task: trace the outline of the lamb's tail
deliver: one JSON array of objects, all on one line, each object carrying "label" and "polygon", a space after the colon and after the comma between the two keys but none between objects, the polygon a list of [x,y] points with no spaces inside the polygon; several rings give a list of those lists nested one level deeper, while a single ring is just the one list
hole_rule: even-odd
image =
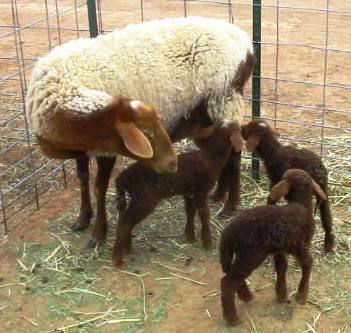
[{"label": "lamb's tail", "polygon": [[234,252],[233,251],[233,244],[227,239],[223,239],[223,234],[222,237],[220,244],[220,260],[223,272],[226,273],[230,271],[232,264]]}]

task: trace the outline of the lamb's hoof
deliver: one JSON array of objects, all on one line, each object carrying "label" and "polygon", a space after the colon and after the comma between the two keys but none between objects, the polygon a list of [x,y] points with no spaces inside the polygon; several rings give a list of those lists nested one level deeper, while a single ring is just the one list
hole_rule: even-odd
[{"label": "lamb's hoof", "polygon": [[99,240],[94,237],[90,239],[87,244],[87,248],[94,249],[92,248],[100,247],[104,242],[105,241]]},{"label": "lamb's hoof", "polygon": [[124,262],[122,258],[119,256],[113,256],[112,258],[112,262],[115,267],[118,268],[122,266],[123,266]]},{"label": "lamb's hoof", "polygon": [[330,241],[325,241],[324,248],[325,253],[335,253],[336,251],[336,247],[337,249],[334,238]]},{"label": "lamb's hoof", "polygon": [[303,305],[305,305],[307,301],[307,297],[305,295],[301,294],[296,294],[295,298],[297,303]]},{"label": "lamb's hoof", "polygon": [[253,300],[254,297],[253,294],[249,293],[251,294],[244,294],[238,295],[241,300],[245,302],[249,302]]},{"label": "lamb's hoof", "polygon": [[236,326],[240,324],[241,324],[241,319],[238,317],[232,317],[230,318],[225,318],[226,322],[228,326]]},{"label": "lamb's hoof", "polygon": [[225,194],[220,194],[216,192],[214,193],[210,196],[210,197],[213,202],[221,202],[225,200]]},{"label": "lamb's hoof", "polygon": [[89,225],[82,225],[78,222],[74,223],[71,227],[71,229],[74,233],[75,232],[81,231],[86,229]]},{"label": "lamb's hoof", "polygon": [[287,296],[277,296],[277,302],[280,303],[289,303],[289,300]]},{"label": "lamb's hoof", "polygon": [[185,236],[186,242],[190,243],[194,243],[196,240],[195,234],[193,233],[185,233]]},{"label": "lamb's hoof", "polygon": [[212,243],[213,245],[212,238],[211,238],[209,239],[202,240],[203,246],[205,250],[208,250],[212,248]]}]

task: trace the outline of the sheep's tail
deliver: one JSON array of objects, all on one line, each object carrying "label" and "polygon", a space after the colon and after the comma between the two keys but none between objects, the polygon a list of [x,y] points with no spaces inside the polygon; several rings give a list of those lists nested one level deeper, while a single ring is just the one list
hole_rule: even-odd
[{"label": "sheep's tail", "polygon": [[220,262],[224,273],[228,273],[230,271],[232,264],[234,252],[233,251],[233,244],[228,239],[224,239],[222,234],[222,238],[220,244]]},{"label": "sheep's tail", "polygon": [[126,192],[124,188],[124,187],[117,183],[116,186],[116,198],[117,208],[120,213],[125,211],[127,206],[126,197]]}]

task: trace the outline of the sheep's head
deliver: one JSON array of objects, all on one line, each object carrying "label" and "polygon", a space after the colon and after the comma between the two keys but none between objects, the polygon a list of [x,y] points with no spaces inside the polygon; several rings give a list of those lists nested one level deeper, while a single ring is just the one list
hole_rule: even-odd
[{"label": "sheep's head", "polygon": [[176,154],[169,136],[160,121],[158,114],[152,106],[139,101],[125,98],[121,98],[117,109],[116,118],[114,126],[118,133],[121,137],[126,148],[135,158],[144,162],[154,169],[159,172],[175,172],[177,169],[177,161]]},{"label": "sheep's head", "polygon": [[264,137],[269,136],[279,136],[279,132],[269,126],[264,120],[260,119],[252,119],[248,124],[241,126],[241,136],[245,139],[246,143],[247,151],[254,152],[257,148],[260,142]]},{"label": "sheep's head", "polygon": [[241,153],[243,146],[243,141],[240,130],[240,126],[238,122],[234,121],[229,122],[223,121],[214,124],[210,126],[201,128],[197,130],[193,138],[196,145],[201,149],[210,145],[210,146],[215,147],[217,142],[222,146],[222,143],[227,141],[236,153]]},{"label": "sheep's head", "polygon": [[303,170],[299,169],[289,169],[282,175],[282,180],[273,187],[270,192],[269,196],[270,202],[277,202],[280,198],[286,196],[289,200],[289,196],[296,196],[302,198],[304,193],[314,193],[316,196],[319,202],[326,200],[326,196],[323,191],[320,187],[311,177],[308,173]]}]

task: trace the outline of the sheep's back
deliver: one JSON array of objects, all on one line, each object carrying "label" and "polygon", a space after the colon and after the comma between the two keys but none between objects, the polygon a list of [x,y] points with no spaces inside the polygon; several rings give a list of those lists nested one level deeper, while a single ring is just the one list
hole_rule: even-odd
[{"label": "sheep's back", "polygon": [[50,112],[81,112],[83,116],[90,112],[97,112],[111,101],[111,96],[124,96],[141,100],[154,104],[166,126],[171,126],[172,121],[180,115],[184,115],[196,106],[201,100],[206,99],[210,116],[214,118],[221,118],[227,113],[242,115],[242,97],[237,95],[233,88],[233,80],[240,64],[253,49],[247,34],[235,26],[223,21],[201,18],[181,18],[149,22],[130,26],[93,39],[79,39],[57,47],[36,64],[29,87],[27,98],[27,110],[35,129],[40,132],[40,122],[36,120],[44,115],[50,118]]}]

